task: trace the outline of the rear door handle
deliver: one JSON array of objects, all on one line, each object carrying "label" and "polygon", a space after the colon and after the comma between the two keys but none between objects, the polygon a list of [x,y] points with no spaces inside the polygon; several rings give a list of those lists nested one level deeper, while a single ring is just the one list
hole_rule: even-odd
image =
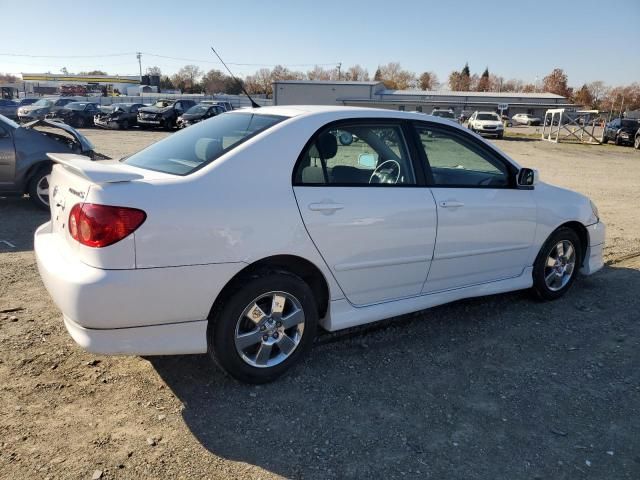
[{"label": "rear door handle", "polygon": [[311,203],[308,207],[311,211],[332,212],[343,209],[344,205],[336,203],[325,202],[321,203]]},{"label": "rear door handle", "polygon": [[464,203],[463,202],[455,201],[442,201],[440,202],[439,203],[440,207],[444,208],[448,208],[463,207]]}]

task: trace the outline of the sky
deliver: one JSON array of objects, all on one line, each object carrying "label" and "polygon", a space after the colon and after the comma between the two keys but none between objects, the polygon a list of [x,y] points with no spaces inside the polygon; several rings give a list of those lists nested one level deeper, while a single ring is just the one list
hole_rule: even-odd
[{"label": "sky", "polygon": [[[434,71],[443,83],[452,70],[459,70],[468,62],[472,73],[481,74],[485,67],[506,79],[515,78],[528,82],[539,81],[556,67],[563,68],[572,87],[598,79],[615,86],[640,81],[640,0],[573,0],[419,1],[335,0],[229,1],[140,1],[74,2],[66,0],[0,0],[0,9],[4,18],[0,30],[0,73],[59,73],[64,66],[71,72],[98,69],[114,74],[139,74],[135,52],[142,52],[142,67],[159,66],[165,74],[172,74],[185,64],[196,64],[206,71],[222,67],[209,49],[213,45],[237,76],[246,76],[259,68],[282,64],[293,70],[307,71],[316,63],[330,69],[341,61],[344,69],[357,63],[368,69],[372,77],[378,65],[394,61],[413,72]],[[13,12],[13,21],[7,21],[7,12]]]}]

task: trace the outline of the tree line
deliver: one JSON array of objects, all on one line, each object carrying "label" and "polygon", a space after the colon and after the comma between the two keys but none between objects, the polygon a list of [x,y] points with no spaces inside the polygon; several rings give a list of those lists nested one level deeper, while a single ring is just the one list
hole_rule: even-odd
[{"label": "tree line", "polygon": [[[587,83],[577,88],[570,87],[566,73],[560,68],[556,68],[543,78],[539,84],[528,83],[518,79],[506,79],[489,71],[488,66],[480,74],[472,72],[467,62],[460,71],[452,71],[445,82],[441,83],[434,71],[428,71],[418,74],[405,69],[395,61],[378,67],[371,78],[367,69],[358,64],[343,69],[341,65],[329,69],[318,65],[306,72],[289,69],[281,64],[271,68],[262,68],[238,81],[219,70],[213,69],[206,72],[196,65],[186,65],[172,75],[163,75],[161,69],[155,65],[146,70],[146,74],[160,76],[160,90],[179,90],[185,93],[199,93],[214,94],[218,93],[237,94],[242,92],[241,84],[251,94],[272,96],[272,85],[275,80],[326,80],[367,81],[371,80],[383,82],[386,88],[394,90],[413,89],[427,91],[442,89],[461,91],[530,93],[548,92],[564,96],[575,104],[598,110],[613,111],[636,110],[640,109],[640,83],[612,87],[599,80]],[[0,82],[12,83],[19,80],[16,76],[0,73]],[[95,70],[79,74],[106,74],[106,72]],[[65,67],[62,73],[68,73]]]}]

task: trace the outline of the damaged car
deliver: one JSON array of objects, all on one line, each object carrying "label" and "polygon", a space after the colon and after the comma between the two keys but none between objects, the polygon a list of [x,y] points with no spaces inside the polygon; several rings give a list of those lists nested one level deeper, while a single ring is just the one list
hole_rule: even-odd
[{"label": "damaged car", "polygon": [[52,166],[52,162],[47,158],[47,153],[74,153],[93,158],[94,154],[94,147],[89,140],[69,125],[48,119],[38,120],[22,125],[18,124],[9,118],[0,115],[0,196],[29,194],[32,201],[41,208],[49,209],[49,185],[48,181]]},{"label": "damaged car", "polygon": [[196,104],[194,100],[159,99],[152,106],[140,108],[137,118],[137,122],[140,127],[153,127],[171,130],[177,126],[178,117]]},{"label": "damaged car", "polygon": [[178,116],[177,124],[178,128],[185,128],[191,125],[220,114],[226,111],[223,106],[202,103],[192,107],[179,117]]},{"label": "damaged car", "polygon": [[17,111],[18,118],[20,122],[27,122],[45,118],[47,114],[54,112],[62,108],[68,104],[77,100],[70,98],[57,98],[53,97],[51,98],[42,98],[29,105],[19,107]]},{"label": "damaged car", "polygon": [[94,115],[94,125],[102,128],[113,129],[121,129],[125,130],[137,124],[137,115],[140,108],[144,107],[144,105],[139,103],[115,103]]},{"label": "damaged car", "polygon": [[100,110],[96,104],[91,102],[72,102],[54,112],[47,114],[46,118],[58,120],[77,128],[86,128],[94,125],[94,116],[100,112]]}]

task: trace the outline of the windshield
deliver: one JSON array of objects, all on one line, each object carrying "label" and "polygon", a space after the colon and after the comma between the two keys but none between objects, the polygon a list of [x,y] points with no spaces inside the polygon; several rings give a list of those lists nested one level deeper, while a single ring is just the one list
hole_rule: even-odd
[{"label": "windshield", "polygon": [[50,100],[45,99],[41,99],[39,100],[33,104],[34,106],[43,107],[51,107],[53,104],[54,103]]},{"label": "windshield", "polygon": [[431,113],[433,114],[432,115],[444,118],[455,118],[453,113],[448,111],[435,111]]},{"label": "windshield", "polygon": [[636,120],[628,119],[624,119],[626,120],[622,120],[621,126],[623,127],[632,128],[638,128],[639,124],[640,123]]},{"label": "windshield", "polygon": [[191,114],[203,114],[207,112],[207,111],[210,107],[210,105],[197,105],[188,109],[186,113]]},{"label": "windshield", "polygon": [[123,163],[151,170],[180,175],[186,175],[209,163],[237,146],[249,138],[271,127],[287,117],[247,113],[237,114],[216,116],[206,122],[202,122],[172,135],[123,160]]},{"label": "windshield", "polygon": [[156,101],[152,106],[154,107],[161,108],[165,108],[173,104],[173,102],[166,100],[158,100],[160,101]]},{"label": "windshield", "polygon": [[87,103],[75,102],[71,102],[73,103],[69,103],[63,108],[74,110],[84,110],[87,105]]},{"label": "windshield", "polygon": [[492,121],[500,121],[500,119],[497,114],[489,113],[479,113],[476,118],[477,120]]}]

